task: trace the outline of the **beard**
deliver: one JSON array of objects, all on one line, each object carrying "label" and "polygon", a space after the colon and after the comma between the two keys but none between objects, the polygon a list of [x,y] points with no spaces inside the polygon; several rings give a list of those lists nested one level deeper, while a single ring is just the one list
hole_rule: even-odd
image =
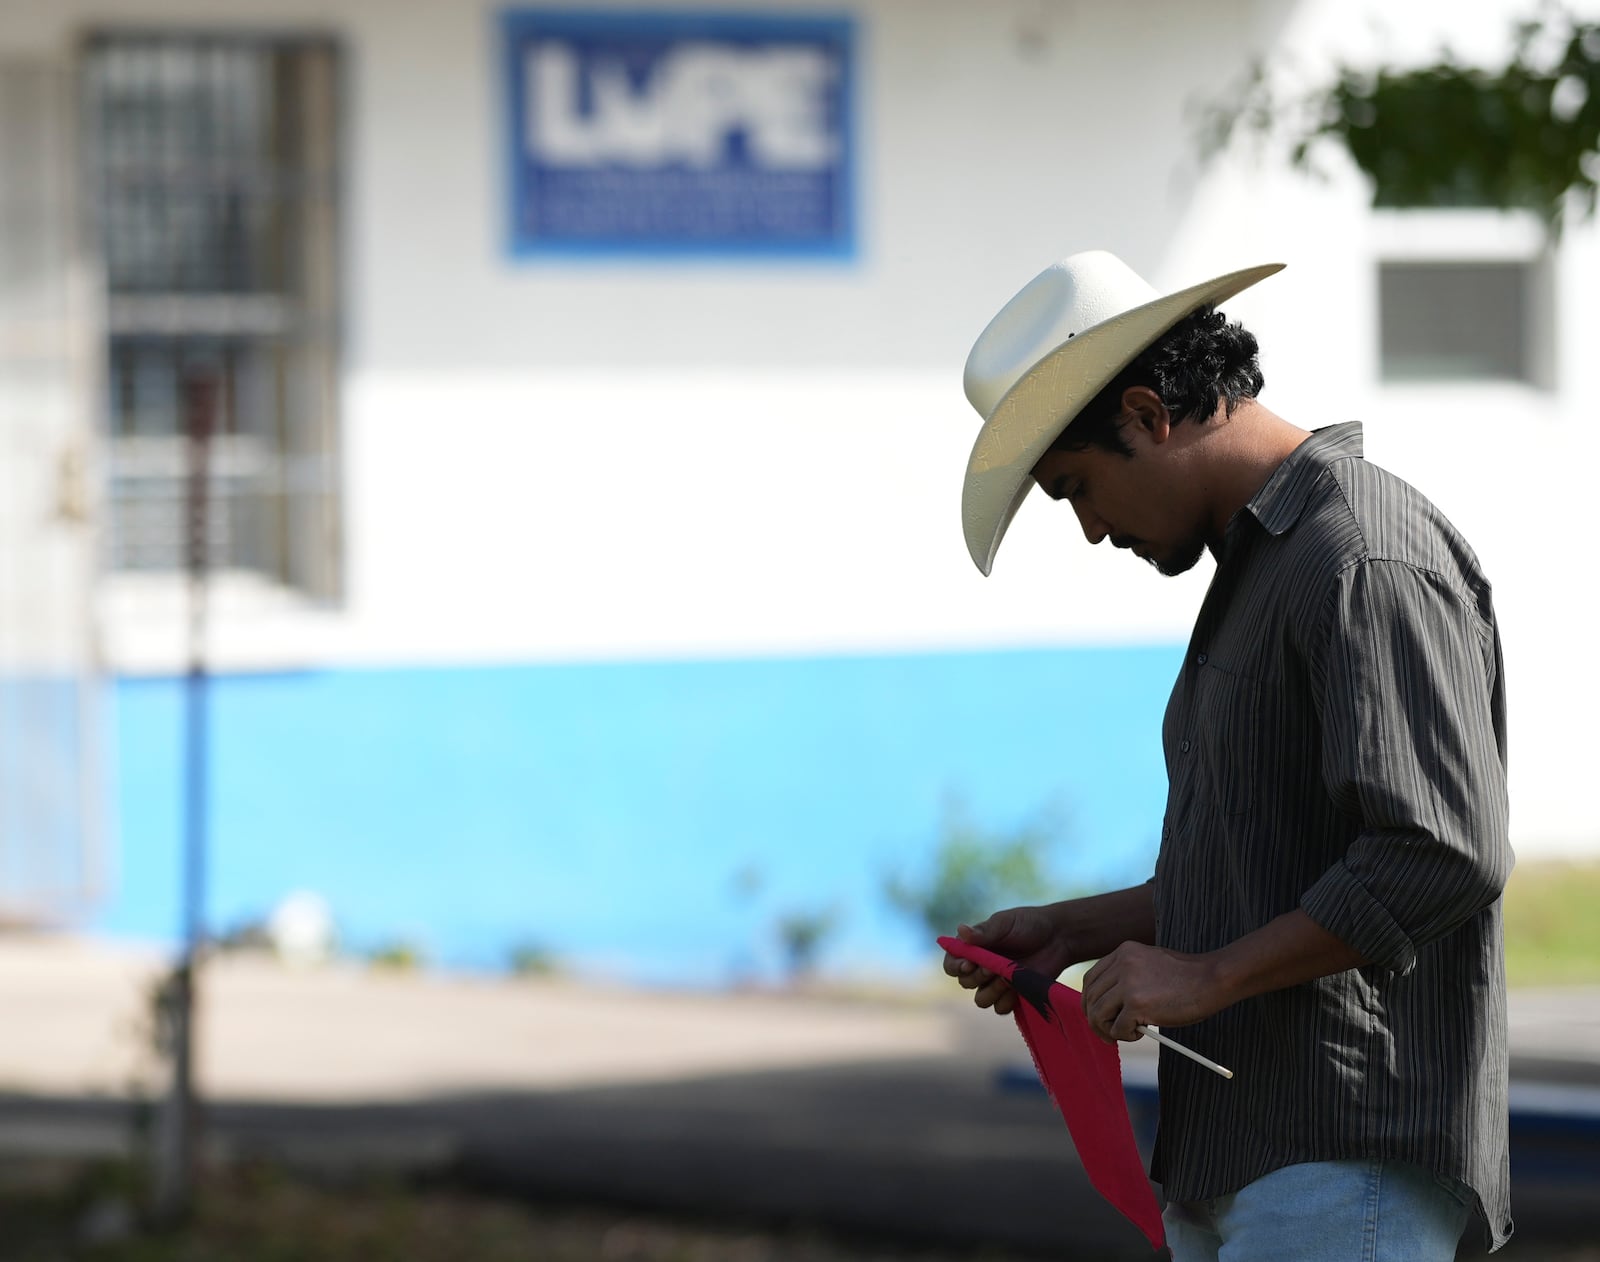
[{"label": "beard", "polygon": [[1150,558],[1151,563],[1163,576],[1176,577],[1189,571],[1197,564],[1207,548],[1203,539],[1195,538],[1178,545],[1163,556]]},{"label": "beard", "polygon": [[1114,546],[1135,551],[1138,556],[1163,576],[1176,577],[1187,572],[1197,564],[1206,549],[1206,542],[1199,536],[1186,540],[1161,554],[1156,554],[1140,539],[1124,536],[1118,536],[1110,539]]}]

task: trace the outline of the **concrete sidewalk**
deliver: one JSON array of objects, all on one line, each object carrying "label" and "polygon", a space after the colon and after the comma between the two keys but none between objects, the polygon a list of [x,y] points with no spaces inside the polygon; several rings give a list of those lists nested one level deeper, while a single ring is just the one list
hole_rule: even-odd
[{"label": "concrete sidewalk", "polygon": [[[199,1070],[210,1098],[260,1101],[383,1102],[442,1092],[523,1090],[676,1080],[724,1072],[948,1054],[955,1044],[946,1004],[894,1004],[784,995],[641,992],[562,981],[403,973],[344,963],[311,970],[289,969],[266,957],[230,954],[206,964],[200,985]],[[6,1037],[0,1040],[0,1089],[70,1095],[121,1094],[152,1079],[151,998],[168,962],[152,953],[71,938],[0,938],[0,1009],[6,1013]]]},{"label": "concrete sidewalk", "polygon": [[[206,965],[201,982],[200,1071],[212,1099],[297,1102],[392,1102],[435,1093],[513,1091],[666,1082],[727,1073],[929,1058],[1027,1063],[1010,1022],[976,1011],[961,991],[936,982],[918,994],[697,993],[629,990],[564,981],[390,972],[347,964],[297,971],[260,956],[223,956]],[[0,937],[0,1002],[8,1020],[0,1049],[0,1090],[88,1096],[125,1094],[154,1074],[150,1000],[168,962],[154,953],[72,938]],[[1513,992],[1509,1011],[1513,1058],[1524,1081],[1600,1086],[1600,988]],[[1147,1042],[1122,1049],[1134,1061],[1155,1054]]]}]

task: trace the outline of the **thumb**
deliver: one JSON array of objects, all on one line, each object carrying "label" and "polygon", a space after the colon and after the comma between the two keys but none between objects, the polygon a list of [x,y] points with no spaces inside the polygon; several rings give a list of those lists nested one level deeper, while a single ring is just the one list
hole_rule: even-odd
[{"label": "thumb", "polygon": [[1002,912],[994,915],[976,925],[958,925],[958,935],[966,942],[976,945],[986,945],[1004,939],[1007,933],[1006,914]]}]

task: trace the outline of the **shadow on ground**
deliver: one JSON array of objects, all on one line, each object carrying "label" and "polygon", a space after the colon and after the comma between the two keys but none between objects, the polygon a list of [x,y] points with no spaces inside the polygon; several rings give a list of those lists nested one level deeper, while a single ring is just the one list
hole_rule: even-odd
[{"label": "shadow on ground", "polygon": [[[1153,1256],[1138,1232],[1093,1193],[1074,1155],[1064,1125],[1043,1094],[1000,1091],[989,1069],[933,1056],[899,1062],[727,1074],[667,1083],[508,1093],[443,1095],[400,1104],[322,1106],[228,1102],[207,1109],[208,1149],[227,1162],[266,1161],[316,1178],[393,1175],[534,1203],[617,1207],[708,1220],[832,1230],[916,1246],[987,1247],[1067,1260],[1141,1261]],[[1591,1218],[1595,1185],[1582,1171],[1583,1135],[1525,1136],[1512,1155],[1517,1238],[1500,1257],[1527,1262],[1600,1256],[1582,1247],[1600,1240]],[[139,1107],[126,1101],[0,1097],[0,1154],[107,1155],[133,1153]]]}]

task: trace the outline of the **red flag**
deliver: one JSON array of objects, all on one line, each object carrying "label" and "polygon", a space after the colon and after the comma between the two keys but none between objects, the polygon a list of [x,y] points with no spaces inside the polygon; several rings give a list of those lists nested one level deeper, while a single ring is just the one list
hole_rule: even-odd
[{"label": "red flag", "polygon": [[1096,1036],[1083,1013],[1080,993],[994,953],[950,936],[937,939],[944,950],[1009,980],[1020,998],[1013,1014],[1044,1086],[1065,1120],[1088,1178],[1104,1198],[1144,1233],[1157,1250],[1165,1244],[1161,1212],[1137,1151],[1122,1084],[1119,1049]]}]

